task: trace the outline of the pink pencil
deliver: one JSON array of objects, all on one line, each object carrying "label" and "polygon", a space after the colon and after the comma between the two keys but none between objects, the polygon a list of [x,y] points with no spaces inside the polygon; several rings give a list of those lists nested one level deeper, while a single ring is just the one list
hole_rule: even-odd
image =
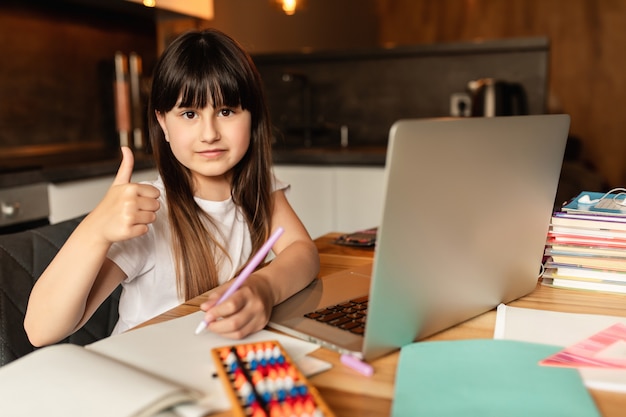
[{"label": "pink pencil", "polygon": [[[285,230],[281,227],[278,227],[271,237],[270,237],[249,262],[232,284],[220,298],[215,305],[219,305],[233,294],[244,282],[267,255],[272,247]],[[201,333],[209,324],[206,320],[202,320],[199,324],[195,331],[195,335]]]}]

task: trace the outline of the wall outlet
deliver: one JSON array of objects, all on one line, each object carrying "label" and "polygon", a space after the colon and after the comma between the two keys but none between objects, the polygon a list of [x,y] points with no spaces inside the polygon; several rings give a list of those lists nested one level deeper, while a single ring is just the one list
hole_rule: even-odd
[{"label": "wall outlet", "polygon": [[450,97],[450,115],[454,117],[467,117],[471,116],[471,99],[469,95],[465,93],[453,93]]}]

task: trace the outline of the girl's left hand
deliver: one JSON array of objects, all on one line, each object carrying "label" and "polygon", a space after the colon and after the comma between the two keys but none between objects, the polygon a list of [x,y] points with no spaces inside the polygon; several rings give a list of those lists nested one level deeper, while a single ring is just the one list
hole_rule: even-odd
[{"label": "girl's left hand", "polygon": [[200,309],[206,312],[204,319],[208,325],[207,329],[222,336],[234,339],[241,339],[264,328],[268,323],[272,309],[271,292],[267,285],[264,285],[264,280],[255,280],[253,275],[236,291],[232,295],[217,306],[215,304],[231,283],[224,284],[209,293],[208,300],[201,304]]}]

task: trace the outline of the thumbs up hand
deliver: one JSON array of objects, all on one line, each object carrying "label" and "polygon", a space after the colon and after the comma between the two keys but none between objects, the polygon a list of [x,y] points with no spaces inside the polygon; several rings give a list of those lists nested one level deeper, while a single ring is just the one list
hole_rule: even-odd
[{"label": "thumbs up hand", "polygon": [[92,230],[98,230],[102,232],[102,238],[109,243],[125,240],[145,234],[148,230],[148,225],[156,220],[156,213],[160,207],[159,199],[160,191],[152,185],[132,183],[131,178],[134,166],[134,159],[131,149],[127,147],[122,147],[122,160],[114,181],[103,199],[89,215],[87,220],[96,227]]}]

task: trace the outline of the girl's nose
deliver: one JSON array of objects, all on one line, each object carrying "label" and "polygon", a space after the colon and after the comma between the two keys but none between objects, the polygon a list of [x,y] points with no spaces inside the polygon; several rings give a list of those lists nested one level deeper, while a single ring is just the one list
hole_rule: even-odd
[{"label": "girl's nose", "polygon": [[206,117],[204,121],[202,134],[203,140],[210,143],[220,139],[220,136],[217,121],[212,117]]}]

